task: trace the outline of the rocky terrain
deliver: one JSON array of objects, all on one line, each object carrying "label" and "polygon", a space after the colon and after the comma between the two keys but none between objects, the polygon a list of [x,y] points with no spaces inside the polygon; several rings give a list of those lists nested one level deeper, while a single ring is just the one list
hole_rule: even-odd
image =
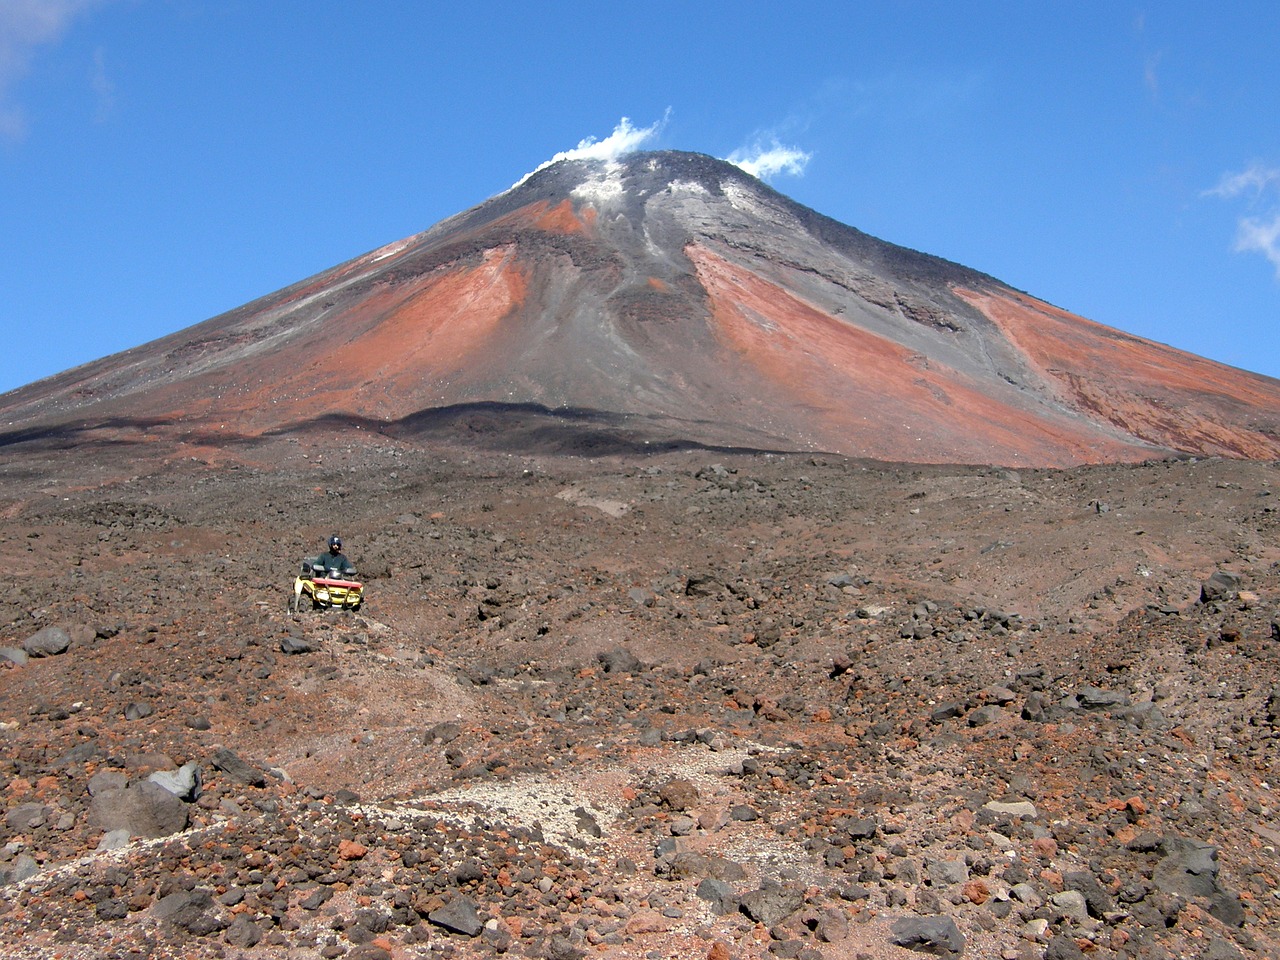
[{"label": "rocky terrain", "polygon": [[[596,435],[591,449],[503,453],[511,421],[470,419],[423,443],[356,427],[174,449],[126,434],[80,447],[64,436],[11,438],[0,464],[0,556],[11,576],[0,600],[0,955],[17,958],[763,958],[1114,958],[1280,956],[1277,796],[1280,639],[1280,468],[1276,463],[1186,458],[1053,470],[894,465],[834,457],[636,444]],[[361,611],[286,611],[296,565],[338,531],[367,588]]]}]

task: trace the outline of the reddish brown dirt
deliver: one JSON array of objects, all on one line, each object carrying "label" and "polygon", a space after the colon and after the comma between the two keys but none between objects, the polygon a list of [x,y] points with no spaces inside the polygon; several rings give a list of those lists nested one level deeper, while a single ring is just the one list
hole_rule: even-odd
[{"label": "reddish brown dirt", "polygon": [[[31,859],[34,876],[0,887],[0,953],[7,957],[338,957],[696,957],[908,960],[888,939],[894,922],[922,914],[951,917],[974,957],[1038,958],[1078,940],[1096,960],[1165,956],[1280,957],[1274,783],[1279,756],[1280,470],[1275,463],[1204,460],[1045,471],[898,466],[798,456],[719,456],[697,451],[628,459],[533,456],[397,442],[349,430],[317,443],[304,434],[223,449],[213,465],[157,440],[114,442],[67,453],[21,445],[0,463],[0,561],[23,574],[0,599],[0,647],[18,647],[41,625],[65,625],[74,638],[66,653],[0,669],[0,871]],[[206,781],[186,832],[102,855],[87,784],[96,772],[115,771],[132,781],[192,760]],[[369,589],[360,614],[284,609],[296,563],[337,528]],[[1221,901],[1169,891],[1158,845],[1182,837],[1216,847]],[[447,932],[428,915],[464,895],[491,929],[475,936]],[[776,884],[795,900],[764,921],[737,906]],[[1106,906],[1072,920],[1046,898],[1082,887]],[[252,787],[211,766],[223,746],[266,775]],[[1201,583],[1218,568],[1240,576],[1238,592],[1201,603]],[[1138,712],[1070,705],[1093,687],[1129,700]],[[712,912],[704,880],[728,870],[729,912]],[[988,802],[1031,801],[1032,820],[992,819]],[[171,920],[160,915],[190,888],[214,901]]]},{"label": "reddish brown dirt", "polygon": [[[1056,385],[1060,396],[1083,412],[1104,418],[1132,435],[1176,450],[1260,459],[1280,457],[1280,437],[1276,433],[1276,419],[1280,406],[1280,382],[1179,351],[1099,325],[1028,297],[957,290],[958,294],[983,310],[1038,369],[1046,382]],[[1263,429],[1253,429],[1237,415],[1240,408],[1259,410]]]},{"label": "reddish brown dirt", "polygon": [[[190,329],[21,389],[5,397],[1,440],[39,435],[133,440],[139,434],[211,448],[272,433],[363,421],[363,428],[403,436],[429,429],[488,429],[476,419],[540,411],[546,422],[529,430],[534,449],[665,445],[829,452],[897,461],[1064,467],[1087,462],[1131,462],[1178,453],[1265,458],[1280,455],[1280,382],[1234,370],[1073,317],[964,268],[875,240],[791,203],[722,161],[664,152],[630,159],[609,169],[559,163],[471,211]],[[579,189],[604,174],[618,188],[602,194]]]},{"label": "reddish brown dirt", "polygon": [[794,407],[807,413],[807,428],[832,448],[880,459],[904,459],[926,462],[964,462],[975,447],[985,450],[994,463],[1063,466],[1086,462],[1146,459],[1152,451],[1108,437],[1087,421],[1072,422],[1048,409],[1037,411],[1000,399],[983,391],[969,378],[859,327],[830,316],[767,281],[696,246],[689,251],[711,300],[719,338],[756,370],[771,388],[791,396]]}]

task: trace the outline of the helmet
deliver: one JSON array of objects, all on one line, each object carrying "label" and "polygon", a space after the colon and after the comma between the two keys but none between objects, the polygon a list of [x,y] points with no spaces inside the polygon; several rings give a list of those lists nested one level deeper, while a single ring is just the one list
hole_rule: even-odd
[{"label": "helmet", "polygon": [[332,549],[341,549],[342,545],[341,539],[336,535],[329,537],[328,545]]}]

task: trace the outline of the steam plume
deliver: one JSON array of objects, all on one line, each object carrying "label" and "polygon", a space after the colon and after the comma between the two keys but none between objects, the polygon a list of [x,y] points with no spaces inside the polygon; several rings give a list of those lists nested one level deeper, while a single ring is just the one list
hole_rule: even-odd
[{"label": "steam plume", "polygon": [[736,150],[726,159],[751,175],[766,181],[780,172],[795,176],[802,176],[805,167],[811,158],[811,154],[805,152],[796,147],[785,146],[773,138],[767,147],[759,143]]},{"label": "steam plume", "polygon": [[557,154],[520,179],[514,186],[518,186],[536,173],[562,160],[602,160],[610,162],[637,150],[659,132],[669,119],[671,111],[669,107],[662,119],[647,127],[639,128],[633,126],[629,118],[623,117],[610,135],[601,141],[592,136],[582,139],[575,148]]}]

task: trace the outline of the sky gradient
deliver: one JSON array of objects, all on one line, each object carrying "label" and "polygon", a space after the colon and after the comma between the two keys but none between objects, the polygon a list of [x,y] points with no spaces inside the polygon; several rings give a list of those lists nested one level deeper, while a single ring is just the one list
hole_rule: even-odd
[{"label": "sky gradient", "polygon": [[0,0],[0,322],[11,338],[0,358],[0,392],[190,326],[476,205],[577,145],[692,150],[751,164],[778,190],[829,216],[887,240],[956,261],[1089,319],[1246,369],[1280,378],[1280,86],[1274,75],[1280,20],[1271,3],[1120,3],[718,2],[440,4],[401,0]]}]

